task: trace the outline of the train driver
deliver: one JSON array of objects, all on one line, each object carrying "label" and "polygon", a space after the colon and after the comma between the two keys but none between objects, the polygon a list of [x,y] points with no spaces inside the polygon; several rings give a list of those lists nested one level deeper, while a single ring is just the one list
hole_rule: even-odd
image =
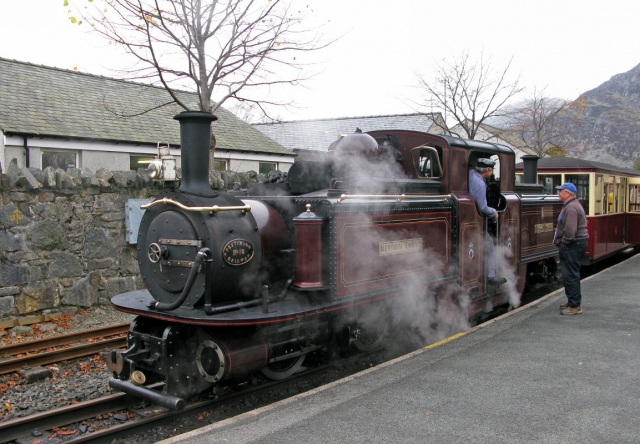
[{"label": "train driver", "polygon": [[[492,176],[495,163],[493,160],[486,158],[478,158],[475,165],[469,169],[469,176],[468,181],[470,193],[475,200],[478,211],[486,217],[489,217],[497,222],[499,217],[497,210],[488,206],[487,201],[487,187],[486,180]],[[492,237],[487,233],[485,242],[486,248],[487,272],[487,284],[492,285],[498,285],[506,283],[507,279],[496,276],[496,267],[494,241]]]}]

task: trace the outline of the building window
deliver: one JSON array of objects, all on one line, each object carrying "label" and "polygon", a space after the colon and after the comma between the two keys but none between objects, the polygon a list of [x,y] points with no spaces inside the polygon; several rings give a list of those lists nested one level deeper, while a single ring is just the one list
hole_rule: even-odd
[{"label": "building window", "polygon": [[277,168],[277,163],[265,162],[259,162],[259,173],[266,175],[270,173],[268,172],[275,171]]},{"label": "building window", "polygon": [[42,169],[49,167],[56,169],[60,168],[61,169],[65,170],[76,167],[77,163],[77,153],[72,151],[56,151],[42,150]]},{"label": "building window", "polygon": [[227,162],[226,160],[222,160],[214,159],[214,170],[217,171],[223,171],[227,170]]},{"label": "building window", "polygon": [[150,162],[156,158],[152,156],[130,155],[130,170],[136,171],[140,168],[147,168]]}]

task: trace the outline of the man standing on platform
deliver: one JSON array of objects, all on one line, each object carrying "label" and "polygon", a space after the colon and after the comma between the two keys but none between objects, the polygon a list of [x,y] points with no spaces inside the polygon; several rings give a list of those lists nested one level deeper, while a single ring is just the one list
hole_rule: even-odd
[{"label": "man standing on platform", "polygon": [[587,247],[588,235],[585,210],[576,198],[577,189],[574,184],[568,182],[556,187],[560,199],[564,204],[559,216],[554,238],[554,243],[558,248],[563,280],[567,302],[560,306],[562,315],[573,315],[582,314],[581,303],[580,266]]}]

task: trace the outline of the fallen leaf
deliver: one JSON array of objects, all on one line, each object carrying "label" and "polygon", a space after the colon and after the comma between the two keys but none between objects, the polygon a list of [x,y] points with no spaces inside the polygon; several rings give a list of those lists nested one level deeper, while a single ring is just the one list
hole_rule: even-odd
[{"label": "fallen leaf", "polygon": [[58,430],[56,433],[59,435],[66,436],[75,434],[78,431],[74,430]]}]

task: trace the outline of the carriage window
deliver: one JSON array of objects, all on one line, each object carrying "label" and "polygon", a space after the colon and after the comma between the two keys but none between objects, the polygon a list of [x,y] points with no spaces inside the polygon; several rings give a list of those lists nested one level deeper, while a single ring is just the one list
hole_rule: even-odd
[{"label": "carriage window", "polygon": [[601,175],[596,175],[595,192],[595,215],[603,214],[603,196],[606,194],[604,193],[603,176]]},{"label": "carriage window", "polygon": [[616,176],[598,175],[596,182],[596,214],[611,214],[621,211],[620,208],[624,206],[623,199],[620,199],[620,183],[616,183]]},{"label": "carriage window", "polygon": [[417,173],[418,177],[423,178],[442,178],[442,169],[438,152],[435,148],[424,146],[412,149],[412,155]]},{"label": "carriage window", "polygon": [[629,211],[634,212],[640,212],[640,185],[631,185],[629,188]]},{"label": "carriage window", "polygon": [[543,194],[555,194],[556,192],[555,187],[561,185],[561,174],[538,174],[538,184],[543,185]]},{"label": "carriage window", "polygon": [[589,174],[566,174],[565,177],[565,182],[571,182],[576,186],[577,190],[576,196],[577,200],[581,203],[584,209],[586,214],[589,214]]},{"label": "carriage window", "polygon": [[626,196],[624,191],[627,187],[627,178],[620,177],[616,185],[617,199],[616,212],[620,213],[625,212],[626,208]]},{"label": "carriage window", "polygon": [[606,202],[606,212],[607,214],[615,212],[616,192],[615,194],[616,188],[615,184],[606,182],[605,192],[607,197]]}]

